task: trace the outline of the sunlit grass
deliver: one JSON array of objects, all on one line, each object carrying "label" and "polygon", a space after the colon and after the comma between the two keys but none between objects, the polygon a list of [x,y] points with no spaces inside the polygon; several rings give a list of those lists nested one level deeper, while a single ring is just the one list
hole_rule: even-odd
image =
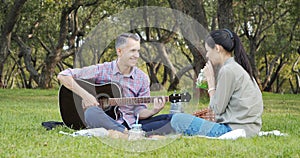
[{"label": "sunlit grass", "polygon": [[[141,142],[146,146],[157,145],[157,148],[145,152],[139,153],[124,151],[124,145],[130,146],[130,142],[124,142],[124,140],[111,140],[104,141],[97,138],[79,137],[75,137],[59,134],[60,131],[71,133],[75,131],[64,127],[60,127],[50,131],[46,131],[40,124],[45,121],[61,121],[58,105],[57,94],[57,90],[24,90],[26,89],[5,90],[1,89],[0,92],[0,131],[0,153],[1,157],[138,157],[234,157],[299,157],[300,150],[299,146],[300,126],[300,96],[287,94],[283,95],[278,94],[264,93],[264,103],[265,105],[263,117],[263,126],[262,130],[266,131],[277,130],[288,134],[290,136],[282,137],[272,136],[256,137],[249,139],[227,140],[213,140],[195,137],[190,138],[182,137],[170,140],[165,145],[161,145],[162,141],[150,141]],[[207,101],[199,103],[192,101],[185,106],[204,107]],[[168,114],[168,107],[162,112]],[[154,95],[166,94],[157,92]]]}]

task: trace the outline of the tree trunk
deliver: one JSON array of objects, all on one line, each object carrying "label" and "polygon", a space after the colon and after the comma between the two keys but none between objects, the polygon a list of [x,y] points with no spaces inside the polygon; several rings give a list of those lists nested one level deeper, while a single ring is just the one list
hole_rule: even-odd
[{"label": "tree trunk", "polygon": [[252,37],[248,38],[250,45],[249,43],[250,48],[250,52],[248,58],[251,65],[253,74],[255,79],[256,79],[257,83],[261,90],[262,88],[263,90],[262,82],[260,78],[259,79],[260,74],[258,73],[260,73],[257,69],[255,58],[256,54],[257,47],[256,43],[256,41],[257,43],[256,38],[251,36]]},{"label": "tree trunk", "polygon": [[[262,90],[269,92],[273,91],[272,90],[272,86],[274,82],[275,82],[278,77],[279,79],[280,71],[282,70],[286,63],[282,61],[284,60],[281,58],[280,57],[280,62],[276,69],[276,71],[272,74],[272,78],[271,76],[269,83],[268,81],[267,87],[266,87]],[[278,90],[280,87],[277,87]],[[281,85],[283,84],[278,84]]]},{"label": "tree trunk", "polygon": [[227,28],[231,30],[234,30],[234,17],[232,4],[233,0],[218,0],[218,7],[217,11],[218,21],[218,26],[220,29],[225,28]]},{"label": "tree trunk", "polygon": [[[294,94],[298,94],[300,91],[300,69],[297,70],[296,66],[297,66],[300,60],[300,57],[299,55],[297,59],[294,63],[292,69],[292,71],[295,75],[296,82],[295,89],[292,82],[290,78],[289,80],[291,87],[292,91]],[[298,49],[298,54],[300,55],[300,45]]]},{"label": "tree trunk", "polygon": [[10,52],[9,53],[11,38],[11,34],[14,27],[17,21],[20,14],[20,12],[26,0],[15,0],[13,6],[10,8],[6,8],[7,13],[4,19],[5,19],[4,21],[5,23],[3,25],[0,38],[0,74],[0,87],[3,87],[3,76],[2,78],[4,68],[4,64]]},{"label": "tree trunk", "polygon": [[[195,32],[195,30],[199,30],[199,28],[193,28],[194,25],[190,24],[186,27],[187,24],[178,23],[182,26],[180,26],[181,32],[183,32],[183,34],[191,35],[192,37],[191,41],[188,40],[185,39],[186,42],[193,56],[193,60],[191,64],[191,65],[195,66],[193,68],[195,72],[194,80],[196,80],[197,76],[200,71],[200,70],[205,64],[206,63],[205,56],[206,51],[204,49],[201,37],[203,38],[202,32]],[[169,0],[169,5],[170,3],[171,8],[178,10],[190,16],[200,23],[207,32],[208,29],[208,25],[206,17],[206,15],[203,4],[203,0]],[[194,97],[197,98],[200,96],[199,91],[194,84]],[[196,46],[191,43],[192,40],[193,41],[197,41],[198,45]],[[176,87],[171,84],[169,88],[171,91],[174,87]],[[175,79],[174,84],[178,83]]]},{"label": "tree trunk", "polygon": [[[77,11],[78,7],[82,6],[81,1],[77,0],[70,8],[64,8],[61,14],[60,27],[60,33],[58,41],[56,46],[55,49],[50,52],[46,58],[45,62],[45,66],[42,70],[42,71],[39,84],[40,88],[52,88],[51,80],[52,80],[55,69],[58,63],[61,61],[62,57],[62,50],[68,34],[68,18],[72,11]],[[74,35],[72,34],[77,34],[79,32],[73,30],[72,33],[71,37],[76,36]],[[76,12],[75,14],[74,12],[73,16],[77,16]],[[73,17],[73,19],[77,20],[77,17]],[[76,26],[74,29],[78,29]]]},{"label": "tree trunk", "polygon": [[158,80],[156,75],[157,73],[155,69],[155,65],[154,62],[150,62],[146,63],[149,69],[149,73],[150,83],[151,87],[150,88],[151,91],[157,91],[162,89],[163,88],[161,84],[159,82],[159,80]]},{"label": "tree trunk", "polygon": [[201,24],[206,29],[208,29],[208,25],[206,17],[206,15],[203,4],[204,3],[203,0],[169,0],[169,5],[170,3],[171,8],[179,10],[184,13],[191,16],[193,18]]},{"label": "tree trunk", "polygon": [[[40,76],[33,65],[31,61],[32,57],[31,55],[31,51],[32,51],[30,47],[26,45],[20,37],[15,35],[13,38],[14,41],[18,44],[20,48],[20,52],[19,57],[20,59],[18,61],[20,66],[21,64],[21,60],[22,56],[24,58],[24,62],[27,70],[30,74],[30,75],[37,84],[39,84]],[[24,75],[22,75],[24,79],[25,83],[26,81],[26,76]],[[26,84],[25,87],[27,87]],[[22,70],[21,71],[22,73]]]}]

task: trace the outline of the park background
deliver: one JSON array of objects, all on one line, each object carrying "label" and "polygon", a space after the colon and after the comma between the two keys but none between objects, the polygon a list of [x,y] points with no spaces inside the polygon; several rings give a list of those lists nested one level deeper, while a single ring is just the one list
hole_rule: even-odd
[{"label": "park background", "polygon": [[[299,157],[300,151],[298,145],[300,129],[299,123],[300,105],[299,95],[300,87],[300,41],[299,37],[300,9],[300,1],[296,0],[189,0],[115,0],[111,1],[97,0],[64,0],[2,0],[0,4],[0,86],[1,138],[0,153],[1,157],[135,157],[271,157]],[[149,22],[148,11],[152,7],[160,7],[168,9],[173,9],[189,16],[198,22],[207,32],[221,28],[229,28],[238,34],[242,40],[252,66],[255,77],[263,93],[264,103],[263,126],[262,130],[269,131],[277,129],[289,135],[285,137],[270,136],[232,141],[209,140],[202,138],[184,138],[175,139],[170,145],[162,146],[156,150],[143,153],[133,153],[114,148],[96,139],[70,137],[59,134],[60,130],[70,133],[74,130],[62,127],[48,132],[41,126],[41,122],[53,120],[61,121],[58,105],[57,95],[59,84],[56,76],[63,69],[110,61],[116,58],[113,40],[101,53],[98,49],[92,50],[94,57],[89,63],[78,63],[78,56],[83,43],[98,24],[117,14],[136,8],[141,8],[143,13],[144,21],[139,21],[140,26],[145,26]],[[140,67],[150,76],[152,95],[170,93],[174,91],[199,91],[194,85],[197,75],[206,62],[201,54],[205,53],[200,36],[191,25],[174,23],[174,31],[152,27],[143,27],[125,30],[139,34],[142,38],[142,45]],[[184,33],[193,35],[195,39],[199,39],[199,45],[194,45],[181,35]],[[207,105],[207,99],[202,99],[194,105],[199,109]],[[164,18],[176,19],[175,15],[169,15],[154,16],[158,20]],[[115,36],[116,32],[107,32],[106,37]],[[196,96],[203,98],[201,90]],[[168,108],[163,112],[168,113]],[[84,57],[79,56],[84,61]]]},{"label": "park background", "polygon": [[[0,50],[0,82],[2,88],[51,88],[59,86],[56,76],[61,70],[72,67],[77,67],[114,60],[116,56],[112,40],[100,53],[99,49],[91,50],[94,54],[94,60],[87,63],[80,63],[76,65],[75,61],[82,57],[77,54],[90,33],[100,23],[106,20],[117,23],[112,16],[139,7],[143,10],[137,13],[145,14],[133,16],[129,24],[137,27],[126,26],[128,32],[138,33],[142,37],[141,67],[150,77],[152,91],[164,89],[170,91],[177,89],[181,89],[180,85],[184,85],[187,79],[195,81],[200,70],[204,65],[206,61],[203,56],[204,52],[202,35],[194,25],[188,24],[174,23],[172,31],[156,27],[142,27],[153,21],[161,22],[161,17],[166,20],[176,19],[176,15],[155,15],[151,20],[147,6],[163,7],[175,10],[189,16],[200,24],[208,32],[220,28],[229,28],[239,35],[244,45],[253,69],[253,73],[262,91],[281,93],[299,93],[299,60],[300,56],[299,1],[295,0],[258,1],[254,0],[234,0],[176,0],[172,1],[162,0],[101,1],[95,0],[84,1],[78,0],[69,1],[43,0],[7,0],[1,1],[0,26],[1,37]],[[182,34],[192,35],[199,40],[197,45],[186,39]],[[106,31],[105,37],[116,36],[114,31]],[[139,16],[144,17],[143,21],[134,21]],[[180,59],[176,58],[175,54],[180,55]],[[106,29],[99,26],[99,30]],[[116,27],[125,27],[121,25]]]}]

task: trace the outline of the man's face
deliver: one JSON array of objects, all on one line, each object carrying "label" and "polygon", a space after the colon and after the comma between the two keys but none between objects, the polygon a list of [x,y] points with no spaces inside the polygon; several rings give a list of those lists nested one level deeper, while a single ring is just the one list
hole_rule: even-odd
[{"label": "man's face", "polygon": [[132,67],[136,65],[140,56],[139,57],[140,46],[140,42],[130,38],[128,38],[126,44],[120,48],[117,49],[118,58],[122,65]]}]

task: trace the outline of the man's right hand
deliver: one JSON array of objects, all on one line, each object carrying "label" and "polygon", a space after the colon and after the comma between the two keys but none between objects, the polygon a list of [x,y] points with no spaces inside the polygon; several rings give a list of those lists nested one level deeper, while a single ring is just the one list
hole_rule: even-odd
[{"label": "man's right hand", "polygon": [[94,106],[98,106],[99,104],[99,103],[96,98],[92,95],[88,93],[86,94],[81,98],[83,99],[82,102],[83,109],[87,109],[89,107]]},{"label": "man's right hand", "polygon": [[57,75],[59,76],[57,77],[61,83],[62,84],[69,89],[78,95],[82,98],[82,105],[83,109],[85,109],[91,106],[98,106],[99,104],[99,103],[95,97],[84,89],[74,80],[72,76]]}]

